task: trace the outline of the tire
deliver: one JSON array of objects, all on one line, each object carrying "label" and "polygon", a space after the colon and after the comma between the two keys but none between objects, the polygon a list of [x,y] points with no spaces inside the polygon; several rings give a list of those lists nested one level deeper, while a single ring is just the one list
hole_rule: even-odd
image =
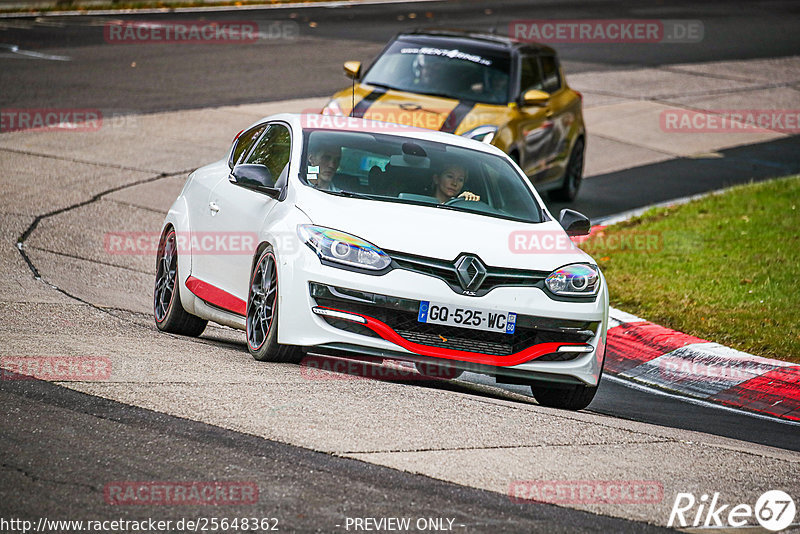
[{"label": "tire", "polygon": [[274,251],[271,246],[267,246],[261,253],[252,271],[246,311],[246,331],[248,350],[255,360],[269,362],[283,362],[298,363],[302,357],[302,353],[298,346],[283,345],[277,344],[278,319],[278,290],[277,267]]},{"label": "tire", "polygon": [[571,202],[576,198],[583,179],[583,173],[585,145],[583,139],[578,139],[572,149],[564,175],[564,182],[561,188],[550,191],[551,198],[555,200]]},{"label": "tire", "polygon": [[542,381],[534,381],[531,385],[533,396],[540,405],[555,408],[571,410],[580,410],[585,408],[592,402],[597,390],[597,386],[590,386],[578,384],[565,384]]},{"label": "tire", "polygon": [[157,328],[162,331],[170,333],[194,337],[198,336],[205,330],[208,321],[186,312],[182,306],[178,284],[178,255],[175,232],[170,226],[162,235],[159,244],[156,261],[156,278],[154,292],[154,317]]},{"label": "tire", "polygon": [[415,362],[415,366],[418,372],[425,377],[448,380],[452,380],[460,377],[464,371],[455,367],[448,365],[442,365],[433,363],[419,362]]}]

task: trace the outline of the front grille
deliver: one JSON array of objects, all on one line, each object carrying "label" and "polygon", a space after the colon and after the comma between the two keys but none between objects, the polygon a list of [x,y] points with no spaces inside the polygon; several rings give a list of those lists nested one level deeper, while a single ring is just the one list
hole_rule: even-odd
[{"label": "front grille", "polygon": [[[560,320],[523,315],[517,315],[515,333],[509,334],[418,322],[419,301],[403,299],[339,288],[333,288],[311,282],[311,293],[318,305],[372,317],[386,324],[406,340],[428,346],[500,356],[510,355],[526,349],[535,344],[550,342],[571,343],[586,343],[594,337],[599,323],[567,320]],[[362,325],[339,319],[324,317],[327,322],[333,326],[364,335],[377,336],[373,331]],[[582,353],[557,353],[550,358],[540,357],[546,361],[564,361],[578,358]]]},{"label": "front grille", "polygon": [[452,263],[434,259],[422,258],[391,252],[393,253],[389,253],[397,267],[403,269],[422,274],[442,279],[451,287],[460,288],[454,264]]},{"label": "front grille", "polygon": [[372,337],[380,338],[380,336],[368,327],[362,324],[333,317],[323,316],[322,317],[325,321],[332,326],[339,329],[361,335]]},{"label": "front grille", "polygon": [[569,361],[574,359],[583,354],[578,353],[562,352],[558,353],[558,352],[543,355],[536,359],[536,361]]},{"label": "front grille", "polygon": [[[460,294],[464,293],[464,289],[459,282],[455,265],[459,258],[451,261],[412,255],[400,252],[386,251],[393,260],[393,267],[435,277],[444,281],[454,291]],[[474,296],[482,296],[497,287],[536,287],[543,288],[543,283],[550,272],[494,267],[486,265],[486,277],[478,289],[474,292]]]},{"label": "front grille", "polygon": [[513,354],[513,345],[510,343],[502,343],[486,341],[482,341],[465,337],[446,337],[440,334],[436,334],[426,333],[408,330],[401,330],[397,333],[409,341],[423,345],[450,349],[455,350],[472,352],[502,356]]}]

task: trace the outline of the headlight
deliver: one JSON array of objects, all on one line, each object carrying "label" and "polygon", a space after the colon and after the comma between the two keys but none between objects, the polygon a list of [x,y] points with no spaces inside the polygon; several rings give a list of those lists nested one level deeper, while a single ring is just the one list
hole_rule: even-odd
[{"label": "headlight", "polygon": [[388,267],[391,263],[391,258],[381,250],[370,243],[352,235],[328,228],[308,224],[299,225],[297,229],[300,239],[308,245],[318,256],[323,261],[332,262],[352,267],[374,271],[380,271]]},{"label": "headlight", "polygon": [[597,293],[599,286],[599,276],[597,267],[592,265],[582,264],[572,264],[560,268],[553,272],[546,278],[545,283],[550,292],[558,296],[592,296]]},{"label": "headlight", "polygon": [[321,115],[332,116],[345,116],[340,106],[336,100],[332,98],[320,112]]},{"label": "headlight", "polygon": [[491,143],[498,129],[498,126],[483,125],[485,126],[480,126],[462,134],[462,136],[489,144]]}]

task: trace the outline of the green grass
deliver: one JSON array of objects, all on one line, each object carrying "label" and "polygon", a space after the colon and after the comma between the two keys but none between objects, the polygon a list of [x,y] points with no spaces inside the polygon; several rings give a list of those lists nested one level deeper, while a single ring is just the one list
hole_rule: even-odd
[{"label": "green grass", "polygon": [[582,244],[582,248],[595,258],[606,276],[613,306],[658,324],[757,355],[800,363],[800,175],[742,186],[683,205],[650,210],[641,216],[613,226]]}]

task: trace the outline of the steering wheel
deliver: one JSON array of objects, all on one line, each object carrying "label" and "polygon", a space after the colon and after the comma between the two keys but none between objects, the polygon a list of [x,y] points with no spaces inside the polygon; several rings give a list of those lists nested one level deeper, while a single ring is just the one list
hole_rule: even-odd
[{"label": "steering wheel", "polygon": [[447,201],[442,205],[449,206],[454,205],[460,203],[468,203],[471,205],[481,205],[489,207],[487,203],[480,200],[476,200],[474,201],[466,199],[462,197],[454,197]]}]

